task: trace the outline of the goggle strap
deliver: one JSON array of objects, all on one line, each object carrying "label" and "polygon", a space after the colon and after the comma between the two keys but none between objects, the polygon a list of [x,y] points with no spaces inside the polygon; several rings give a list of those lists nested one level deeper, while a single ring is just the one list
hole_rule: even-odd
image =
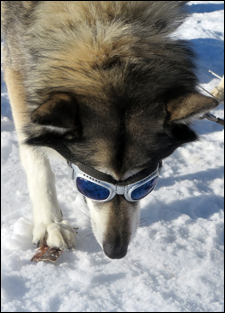
[{"label": "goggle strap", "polygon": [[81,163],[79,162],[76,163],[76,164],[81,171],[92,177],[93,177],[98,180],[108,182],[114,184],[115,184],[116,181],[109,175],[108,175],[97,170]]}]

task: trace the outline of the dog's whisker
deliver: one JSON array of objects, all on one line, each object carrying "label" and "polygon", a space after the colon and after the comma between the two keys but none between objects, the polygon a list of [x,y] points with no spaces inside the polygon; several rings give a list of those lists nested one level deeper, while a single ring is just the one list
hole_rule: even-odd
[{"label": "dog's whisker", "polygon": [[96,240],[93,233],[88,233],[90,234],[86,234],[84,237],[84,239],[89,238],[94,239],[92,240]]},{"label": "dog's whisker", "polygon": [[145,218],[141,218],[139,222],[139,226],[140,228],[148,226],[146,224],[146,222],[151,218],[147,217],[143,217]]},{"label": "dog's whisker", "polygon": [[79,208],[78,209],[78,210],[91,220],[92,220],[91,216],[86,213]]}]

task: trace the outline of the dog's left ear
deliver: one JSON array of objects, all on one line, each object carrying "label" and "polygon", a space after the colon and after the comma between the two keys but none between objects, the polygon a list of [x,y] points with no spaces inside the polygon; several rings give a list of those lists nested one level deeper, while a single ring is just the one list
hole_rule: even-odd
[{"label": "dog's left ear", "polygon": [[168,101],[167,106],[167,110],[169,114],[169,123],[173,122],[178,123],[182,123],[186,121],[190,120],[200,114],[207,112],[216,107],[219,103],[216,99],[209,97],[203,95],[198,93],[190,93],[174,98]]}]

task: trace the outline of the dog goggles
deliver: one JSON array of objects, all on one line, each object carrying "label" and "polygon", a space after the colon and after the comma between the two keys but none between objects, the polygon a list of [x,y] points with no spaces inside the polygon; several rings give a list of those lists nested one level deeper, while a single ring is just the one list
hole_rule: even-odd
[{"label": "dog goggles", "polygon": [[132,202],[138,201],[148,195],[155,187],[157,183],[162,167],[162,161],[160,161],[156,169],[153,173],[149,173],[149,170],[144,170],[132,177],[123,182],[117,182],[110,176],[80,163],[74,164],[68,161],[68,165],[69,175],[74,182],[76,189],[83,195],[95,201],[102,202],[106,202],[111,200],[116,194],[124,196],[127,201]]}]

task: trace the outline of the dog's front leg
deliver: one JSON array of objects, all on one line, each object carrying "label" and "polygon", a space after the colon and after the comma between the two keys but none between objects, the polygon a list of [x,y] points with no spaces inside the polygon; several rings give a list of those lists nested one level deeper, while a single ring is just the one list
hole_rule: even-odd
[{"label": "dog's front leg", "polygon": [[7,68],[5,70],[5,77],[15,125],[17,132],[19,141],[21,161],[26,172],[29,191],[33,207],[34,218],[33,241],[36,244],[42,244],[46,242],[50,247],[67,248],[72,248],[75,244],[75,232],[68,222],[62,219],[61,209],[57,200],[54,173],[53,173],[48,159],[41,150],[41,148],[36,148],[30,147],[23,143],[25,137],[23,131],[24,127],[29,123],[29,119],[28,108],[26,104],[26,97],[24,89],[23,80],[20,73],[11,69]]},{"label": "dog's front leg", "polygon": [[20,154],[22,163],[27,175],[28,187],[32,203],[34,219],[33,239],[33,243],[41,245],[46,242],[49,247],[57,247],[62,249],[71,248],[75,245],[75,234],[73,229],[67,221],[63,220],[61,210],[57,198],[55,183],[55,178],[48,159],[40,150],[21,144],[20,147]]}]

